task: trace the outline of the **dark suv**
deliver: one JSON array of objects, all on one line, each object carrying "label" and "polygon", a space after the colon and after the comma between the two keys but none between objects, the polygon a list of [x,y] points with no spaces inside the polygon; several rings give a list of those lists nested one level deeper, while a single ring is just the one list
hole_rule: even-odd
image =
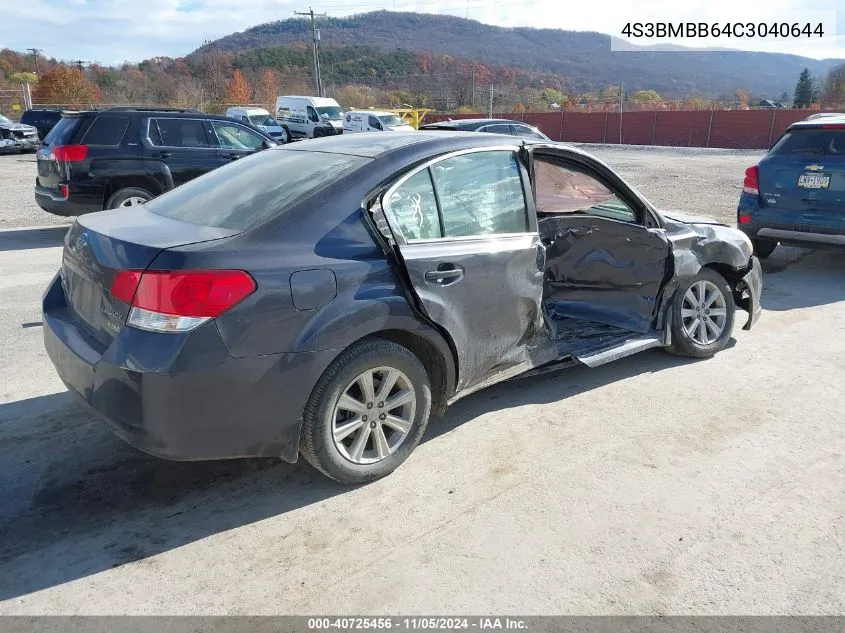
[{"label": "dark suv", "polygon": [[24,112],[20,121],[23,124],[29,125],[37,129],[39,139],[43,141],[51,130],[58,122],[61,118],[61,110],[41,109],[29,109]]},{"label": "dark suv", "polygon": [[41,208],[56,215],[73,216],[101,210],[138,205],[220,166],[260,150],[277,145],[273,139],[251,125],[221,116],[210,115],[190,110],[126,108],[112,108],[98,111],[66,112],[44,140],[37,154],[38,173],[34,197]]}]

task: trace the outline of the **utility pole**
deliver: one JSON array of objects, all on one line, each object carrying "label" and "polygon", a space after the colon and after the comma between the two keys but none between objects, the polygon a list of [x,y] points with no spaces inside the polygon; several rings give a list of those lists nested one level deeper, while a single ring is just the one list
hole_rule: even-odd
[{"label": "utility pole", "polygon": [[624,100],[624,84],[620,84],[620,111],[619,134],[619,144],[622,145],[622,116]]},{"label": "utility pole", "polygon": [[491,84],[490,88],[489,103],[489,118],[493,118],[494,96],[494,88],[492,84]]},{"label": "utility pole", "polygon": [[327,17],[326,13],[320,14],[315,14],[313,8],[309,7],[309,12],[294,12],[295,15],[305,16],[310,18],[310,22],[312,31],[313,59],[313,63],[315,86],[317,92],[317,96],[324,96],[320,69],[318,47],[318,42],[320,38],[319,32],[316,27],[316,17]]},{"label": "utility pole", "polygon": [[38,55],[43,52],[42,49],[34,48],[28,48],[27,50],[33,53],[34,60],[35,66],[35,71],[36,75],[40,77],[40,73],[38,65]]},{"label": "utility pole", "polygon": [[472,108],[474,112],[475,106],[476,97],[475,82],[475,65],[473,65],[472,72]]},{"label": "utility pole", "polygon": [[88,63],[87,61],[83,60],[74,60],[73,63],[77,66],[78,70],[82,71],[83,70],[83,66]]}]

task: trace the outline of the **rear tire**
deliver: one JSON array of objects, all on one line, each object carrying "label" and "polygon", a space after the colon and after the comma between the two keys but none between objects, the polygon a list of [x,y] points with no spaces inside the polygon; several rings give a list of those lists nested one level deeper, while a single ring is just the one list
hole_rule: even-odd
[{"label": "rear tire", "polygon": [[732,334],[736,309],[732,291],[723,276],[714,270],[705,267],[693,278],[681,286],[676,293],[672,308],[672,322],[671,326],[672,342],[667,351],[677,355],[696,358],[708,358],[725,348]]},{"label": "rear tire", "polygon": [[152,193],[140,188],[128,187],[120,189],[110,196],[106,204],[105,209],[111,209],[124,208],[138,206],[150,200],[154,197]]},{"label": "rear tire", "polygon": [[778,242],[774,241],[755,239],[752,240],[753,254],[762,259],[769,257],[778,245]]},{"label": "rear tire", "polygon": [[305,408],[300,443],[300,452],[311,465],[327,476],[342,483],[357,484],[373,481],[388,475],[406,460],[418,444],[428,423],[432,401],[429,377],[419,359],[405,347],[389,341],[373,338],[357,344],[343,352],[327,369],[317,383]]}]

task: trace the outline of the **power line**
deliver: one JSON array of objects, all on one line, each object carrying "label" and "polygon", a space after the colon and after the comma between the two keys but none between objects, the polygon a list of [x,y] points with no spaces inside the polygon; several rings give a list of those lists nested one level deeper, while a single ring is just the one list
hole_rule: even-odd
[{"label": "power line", "polygon": [[305,16],[309,17],[312,31],[313,55],[313,59],[315,86],[317,92],[317,96],[324,97],[320,68],[318,46],[319,36],[319,32],[316,27],[316,17],[327,17],[326,13],[316,14],[311,6],[308,12],[294,12],[295,15]]}]

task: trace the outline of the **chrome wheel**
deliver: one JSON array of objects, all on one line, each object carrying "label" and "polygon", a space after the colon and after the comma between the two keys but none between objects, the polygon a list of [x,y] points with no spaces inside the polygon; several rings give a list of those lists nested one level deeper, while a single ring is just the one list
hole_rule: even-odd
[{"label": "chrome wheel", "polygon": [[727,303],[723,292],[714,282],[707,280],[699,280],[690,286],[684,296],[681,308],[681,315],[684,331],[697,344],[705,346],[715,343],[723,334],[727,323]]},{"label": "chrome wheel", "polygon": [[344,390],[334,408],[332,416],[332,433],[335,446],[344,457],[355,464],[373,464],[390,456],[408,437],[415,418],[417,396],[411,381],[403,372],[395,368],[383,366],[368,370],[358,375]]},{"label": "chrome wheel", "polygon": [[131,207],[138,206],[144,204],[147,200],[144,198],[137,196],[131,196],[122,202],[118,207],[120,208],[127,207]]}]

